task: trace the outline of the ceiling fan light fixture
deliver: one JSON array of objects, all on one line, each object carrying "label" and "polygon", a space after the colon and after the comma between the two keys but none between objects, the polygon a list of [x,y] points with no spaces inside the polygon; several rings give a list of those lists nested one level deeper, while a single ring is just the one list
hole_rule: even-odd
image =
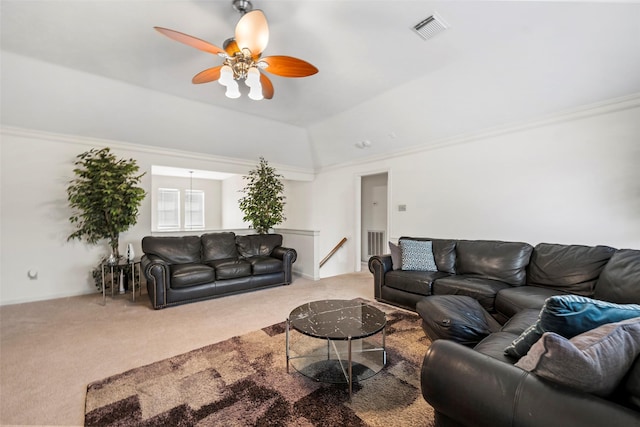
[{"label": "ceiling fan light fixture", "polygon": [[223,65],[220,71],[220,78],[218,79],[218,83],[226,87],[226,91],[225,94],[228,98],[235,99],[241,96],[241,95],[237,81],[234,78],[234,74],[232,68],[227,65]]},{"label": "ceiling fan light fixture", "polygon": [[227,89],[225,93],[225,96],[232,99],[236,99],[240,97],[241,95],[238,84],[236,81],[232,81],[228,86],[227,84]]},{"label": "ceiling fan light fixture", "polygon": [[192,79],[192,83],[199,84],[217,81],[226,88],[226,96],[230,98],[237,98],[241,96],[238,81],[243,81],[250,89],[249,97],[254,100],[272,99],[274,91],[272,82],[261,70],[284,77],[306,77],[317,73],[318,69],[310,63],[297,58],[282,55],[270,56],[261,59],[262,54],[269,41],[269,27],[264,13],[260,10],[254,10],[250,0],[232,0],[232,6],[243,15],[236,25],[234,37],[224,40],[223,49],[201,39],[173,30],[161,27],[154,27],[157,31],[171,39],[208,53],[224,58],[223,64],[209,68],[198,73]]},{"label": "ceiling fan light fixture", "polygon": [[226,86],[231,82],[234,80],[234,74],[232,68],[228,65],[223,65],[220,70],[220,77],[218,81],[221,85]]},{"label": "ceiling fan light fixture", "polygon": [[262,86],[260,82],[260,73],[257,68],[251,67],[248,71],[247,76],[245,80],[245,84],[251,89],[248,95],[250,99],[255,100],[262,100],[264,97],[262,91]]}]

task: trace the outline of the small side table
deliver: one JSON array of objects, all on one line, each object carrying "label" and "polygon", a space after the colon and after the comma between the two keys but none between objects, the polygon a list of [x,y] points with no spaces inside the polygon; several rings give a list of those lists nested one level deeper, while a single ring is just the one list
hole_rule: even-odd
[{"label": "small side table", "polygon": [[114,287],[117,282],[116,275],[119,276],[119,273],[128,267],[130,268],[131,275],[132,301],[135,302],[136,292],[136,284],[141,291],[141,265],[140,260],[134,260],[130,261],[126,260],[121,260],[116,263],[103,262],[101,266],[102,286],[103,302],[106,306],[106,273],[109,272],[111,278],[110,283],[112,299],[114,296]]}]

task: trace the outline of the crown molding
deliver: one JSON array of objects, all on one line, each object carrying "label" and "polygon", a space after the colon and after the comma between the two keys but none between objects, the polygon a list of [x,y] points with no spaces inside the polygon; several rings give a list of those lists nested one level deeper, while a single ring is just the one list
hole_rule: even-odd
[{"label": "crown molding", "polygon": [[387,153],[378,154],[356,161],[352,161],[315,169],[315,174],[351,167],[360,166],[389,159],[413,155],[420,153],[436,150],[452,146],[470,143],[480,140],[542,127],[579,120],[586,118],[640,107],[640,92],[630,95],[590,104],[548,115],[529,121],[490,128],[481,131],[433,140],[420,145]]},{"label": "crown molding", "polygon": [[[101,146],[107,146],[116,150],[129,151],[142,154],[151,154],[191,160],[208,161],[222,164],[248,171],[255,166],[257,162],[244,159],[234,158],[169,148],[131,143],[114,140],[95,138],[83,136],[66,134],[2,125],[0,125],[0,134],[25,138],[44,140],[48,142],[55,142],[78,145],[84,147],[93,148]],[[288,165],[269,163],[274,168],[287,179],[306,181],[311,181],[314,177],[314,170],[302,168]]]},{"label": "crown molding", "polygon": [[[542,127],[640,107],[640,92],[630,95],[590,104],[541,117],[530,121],[495,127],[476,132],[428,141],[423,144],[405,149],[375,155],[355,161],[345,162],[329,166],[310,169],[280,164],[270,164],[288,179],[304,181],[312,181],[317,174],[352,167],[360,166],[389,159],[413,155],[457,145],[470,143],[480,140]],[[119,141],[64,134],[0,125],[0,134],[29,138],[41,139],[51,142],[71,143],[87,147],[108,146],[115,149],[132,151],[144,154],[148,153],[186,159],[210,161],[223,164],[242,169],[249,169],[255,166],[255,162],[242,159],[147,145],[136,144]]]}]

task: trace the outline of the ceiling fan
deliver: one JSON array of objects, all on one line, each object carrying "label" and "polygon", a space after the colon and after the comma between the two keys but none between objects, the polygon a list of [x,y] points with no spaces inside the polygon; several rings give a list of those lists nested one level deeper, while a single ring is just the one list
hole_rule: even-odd
[{"label": "ceiling fan", "polygon": [[160,33],[174,40],[198,49],[225,58],[222,65],[206,69],[193,77],[192,82],[198,84],[217,81],[226,88],[225,95],[230,98],[237,98],[241,95],[239,90],[238,81],[242,80],[250,89],[248,97],[254,100],[271,99],[274,93],[273,85],[268,77],[262,71],[268,72],[283,77],[305,77],[318,73],[318,68],[303,60],[289,56],[282,55],[262,57],[261,56],[269,41],[269,31],[266,18],[262,10],[254,10],[250,1],[246,0],[232,0],[233,7],[242,15],[235,29],[235,36],[225,41],[222,48],[205,41],[180,32],[160,27],[153,27]]}]

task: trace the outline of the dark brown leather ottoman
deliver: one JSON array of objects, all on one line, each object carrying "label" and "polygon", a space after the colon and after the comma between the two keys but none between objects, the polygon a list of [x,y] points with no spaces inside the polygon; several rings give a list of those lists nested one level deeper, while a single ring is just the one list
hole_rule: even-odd
[{"label": "dark brown leather ottoman", "polygon": [[422,326],[427,336],[433,341],[437,339],[447,339],[468,346],[474,346],[489,334],[499,331],[501,326],[480,304],[477,300],[469,296],[457,295],[432,295],[424,298],[417,303],[416,310],[423,320]]}]

